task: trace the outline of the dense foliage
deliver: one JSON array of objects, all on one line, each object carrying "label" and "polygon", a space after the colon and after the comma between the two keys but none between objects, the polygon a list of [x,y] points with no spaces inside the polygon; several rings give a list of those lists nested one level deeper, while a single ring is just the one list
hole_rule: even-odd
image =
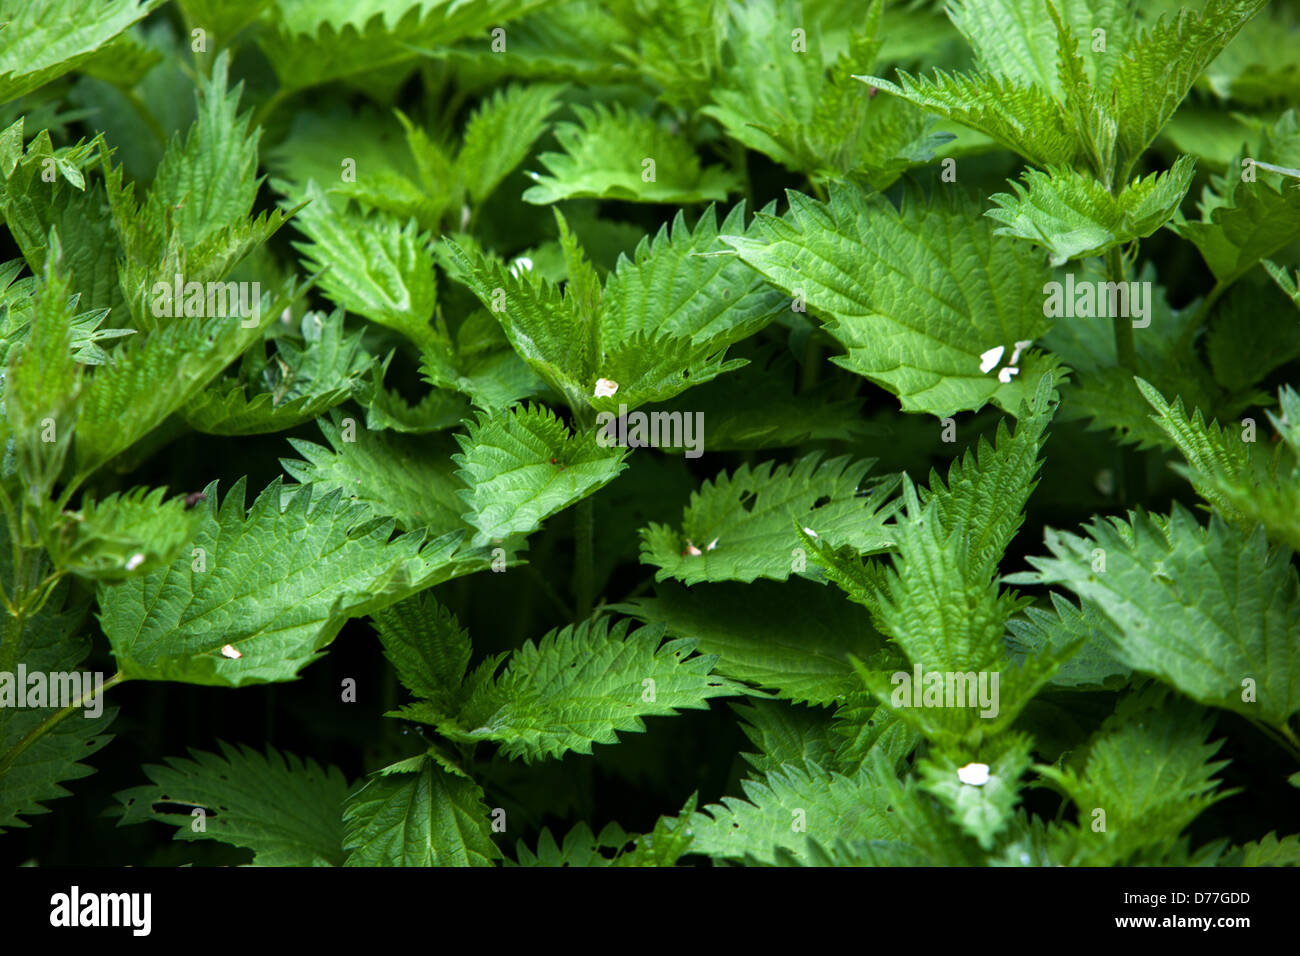
[{"label": "dense foliage", "polygon": [[10,862],[216,865],[1292,865],[1300,862],[1300,400],[1300,29],[1294,6],[1255,0],[613,0],[0,0],[0,510],[0,844]]}]

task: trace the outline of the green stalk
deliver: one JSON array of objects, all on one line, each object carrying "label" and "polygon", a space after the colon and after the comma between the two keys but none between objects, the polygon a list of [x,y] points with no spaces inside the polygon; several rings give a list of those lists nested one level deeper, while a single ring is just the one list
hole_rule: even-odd
[{"label": "green stalk", "polygon": [[98,690],[88,692],[79,700],[51,715],[19,741],[13,748],[0,759],[0,776],[4,775],[20,755],[40,738],[73,712],[82,709],[99,694],[125,681],[127,678],[119,671]]},{"label": "green stalk", "polygon": [[[1137,359],[1131,318],[1117,315],[1113,318],[1118,360],[1121,367],[1134,374],[1138,371]],[[1126,272],[1120,250],[1116,247],[1107,252],[1107,264],[1108,280],[1115,283],[1122,283],[1126,281]]]},{"label": "green stalk", "polygon": [[[1146,498],[1146,456],[1144,452],[1122,449],[1120,453],[1119,469],[1120,486],[1123,490],[1122,504],[1127,508],[1133,508]],[[1117,314],[1113,319],[1118,365],[1132,375],[1136,375],[1139,369],[1131,318]],[[1123,283],[1127,281],[1125,262],[1117,246],[1107,253],[1107,279],[1114,283]]]}]

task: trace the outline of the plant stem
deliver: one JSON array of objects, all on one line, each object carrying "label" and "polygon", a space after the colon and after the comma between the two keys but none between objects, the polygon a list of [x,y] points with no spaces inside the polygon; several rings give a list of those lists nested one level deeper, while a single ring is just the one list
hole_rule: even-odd
[{"label": "plant stem", "polygon": [[[1125,508],[1134,508],[1146,498],[1146,456],[1144,452],[1121,449],[1118,465],[1120,487],[1122,491],[1122,503]],[[1130,375],[1137,375],[1139,368],[1131,317],[1119,314],[1112,317],[1118,365]],[[1122,284],[1127,280],[1124,258],[1118,247],[1107,251],[1107,277],[1110,282]]]},{"label": "plant stem", "polygon": [[84,708],[93,698],[126,680],[125,676],[119,671],[97,690],[87,692],[82,698],[51,715],[25,736],[7,753],[0,760],[0,776],[4,775],[16,759],[42,736],[76,710]]},{"label": "plant stem", "polygon": [[34,612],[31,607],[33,596],[40,590],[40,549],[22,547],[15,542],[12,547],[12,564],[13,592],[6,599],[10,616],[0,640],[0,671],[11,671],[17,658],[20,638],[26,621]]},{"label": "plant stem", "polygon": [[[1138,366],[1131,317],[1116,314],[1113,319],[1118,361],[1121,367],[1133,374],[1138,373]],[[1112,248],[1107,254],[1107,263],[1108,281],[1115,283],[1122,283],[1126,281],[1126,273],[1122,255],[1118,248]]]}]

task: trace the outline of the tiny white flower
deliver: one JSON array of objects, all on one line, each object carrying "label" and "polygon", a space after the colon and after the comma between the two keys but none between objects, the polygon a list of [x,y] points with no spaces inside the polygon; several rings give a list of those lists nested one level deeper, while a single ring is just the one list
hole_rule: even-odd
[{"label": "tiny white flower", "polygon": [[695,546],[689,539],[687,542],[687,546],[683,554],[693,556],[700,556],[703,552]]},{"label": "tiny white flower", "polygon": [[608,397],[613,396],[617,391],[619,387],[618,383],[612,380],[600,378],[596,382],[594,394],[594,398]]},{"label": "tiny white flower", "polygon": [[137,568],[144,562],[145,558],[144,553],[136,553],[129,558],[125,566],[127,571],[133,571]]},{"label": "tiny white flower", "polygon": [[717,545],[719,539],[715,538],[707,545],[705,550],[711,551],[715,549]]},{"label": "tiny white flower", "polygon": [[534,266],[533,260],[527,257],[522,256],[513,260],[510,266],[511,274],[516,277],[520,276],[525,271],[531,271]]},{"label": "tiny white flower", "polygon": [[226,644],[219,650],[224,657],[231,659],[238,659],[242,657],[242,653],[230,644]]},{"label": "tiny white flower", "polygon": [[998,374],[999,381],[1004,384],[1009,384],[1013,376],[1019,374],[1020,369],[1008,366],[1000,370]]},{"label": "tiny white flower", "polygon": [[974,786],[982,786],[987,783],[990,777],[989,765],[981,763],[971,763],[958,769],[958,777],[962,783]]},{"label": "tiny white flower", "polygon": [[1008,364],[1014,366],[1018,364],[1021,353],[1032,345],[1032,340],[1015,341],[1013,353]]},{"label": "tiny white flower", "polygon": [[984,351],[981,355],[980,369],[981,373],[988,373],[998,365],[1005,350],[1003,346],[999,345]]},{"label": "tiny white flower", "polygon": [[819,536],[813,529],[808,527],[803,528],[804,533],[814,538],[818,538]]}]

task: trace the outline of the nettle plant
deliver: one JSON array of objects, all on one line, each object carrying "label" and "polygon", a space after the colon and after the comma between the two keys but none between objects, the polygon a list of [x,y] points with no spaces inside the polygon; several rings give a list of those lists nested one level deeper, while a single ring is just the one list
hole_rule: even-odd
[{"label": "nettle plant", "polygon": [[1271,865],[1300,863],[1300,577],[1300,400],[1293,386],[1300,350],[1300,28],[1291,8],[1258,0],[958,0],[883,4],[882,0],[481,0],[128,0],[0,2],[0,208],[9,260],[0,266],[0,587],[0,827],[14,861],[298,865]]}]

